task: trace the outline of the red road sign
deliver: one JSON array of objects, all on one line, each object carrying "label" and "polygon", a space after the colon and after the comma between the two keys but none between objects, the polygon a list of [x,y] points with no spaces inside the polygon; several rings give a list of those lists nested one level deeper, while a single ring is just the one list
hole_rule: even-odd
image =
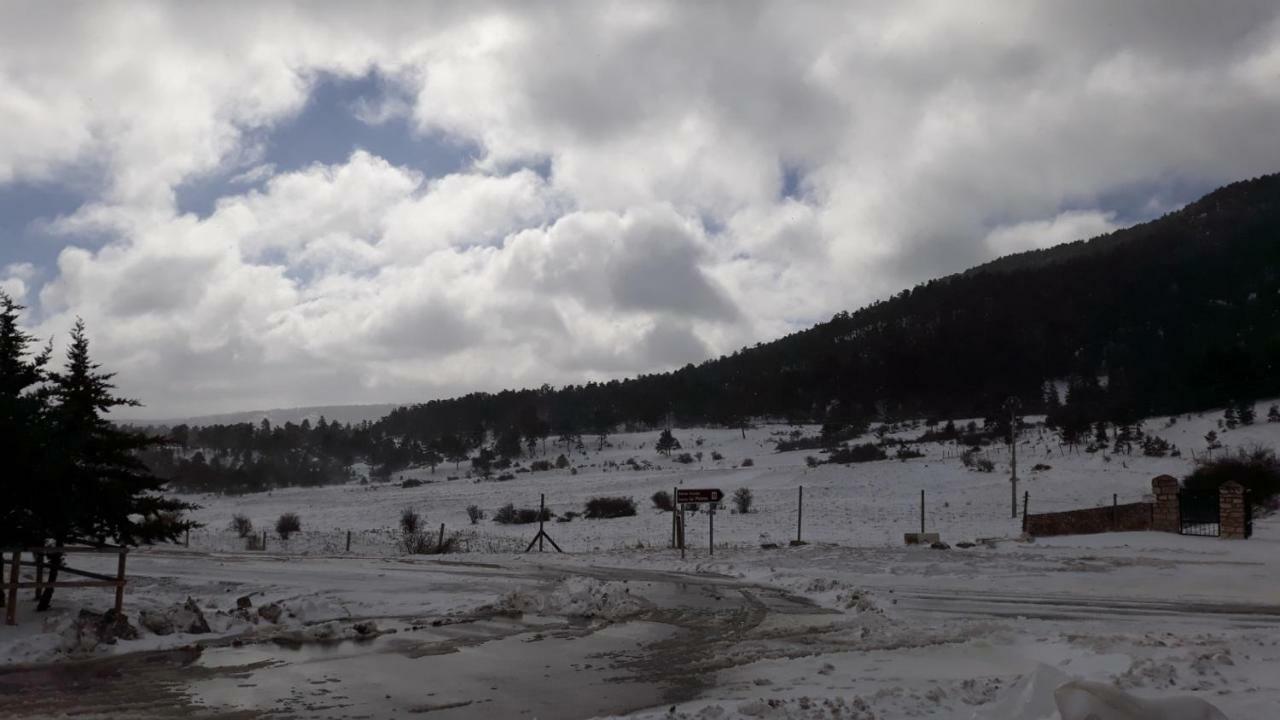
[{"label": "red road sign", "polygon": [[676,502],[680,504],[693,503],[716,503],[722,500],[724,496],[723,492],[719,489],[678,489],[677,492]]}]

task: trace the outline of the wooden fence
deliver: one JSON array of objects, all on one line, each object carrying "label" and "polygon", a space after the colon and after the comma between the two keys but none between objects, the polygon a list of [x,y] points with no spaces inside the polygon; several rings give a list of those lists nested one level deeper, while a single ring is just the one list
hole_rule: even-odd
[{"label": "wooden fence", "polygon": [[[15,625],[18,589],[33,589],[36,598],[44,588],[115,587],[115,612],[122,612],[126,577],[125,572],[128,549],[123,547],[98,547],[69,546],[65,547],[13,548],[0,549],[0,588],[6,600],[6,625]],[[115,576],[74,569],[62,563],[62,557],[70,554],[117,554],[117,570]],[[50,582],[45,581],[45,571],[52,566],[46,560],[47,556],[57,556],[58,572],[89,579],[85,580],[61,580]],[[22,581],[20,575],[21,567],[34,568],[34,578],[30,581]],[[9,564],[6,582],[3,564],[7,558]],[[24,553],[33,556],[31,561],[21,560]]]}]

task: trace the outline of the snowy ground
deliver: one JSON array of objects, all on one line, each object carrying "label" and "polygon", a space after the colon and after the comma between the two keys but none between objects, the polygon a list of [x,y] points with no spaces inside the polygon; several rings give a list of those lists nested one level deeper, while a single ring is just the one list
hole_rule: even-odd
[{"label": "snowy ground", "polygon": [[[76,608],[109,606],[109,590],[60,591],[57,611],[41,618],[24,601],[17,627],[0,629],[0,699],[50,679],[48,667],[79,668],[81,656],[128,664],[137,651],[173,648],[199,641],[210,647],[147,686],[169,688],[129,714],[162,716],[164,706],[195,715],[244,704],[215,669],[234,666],[257,703],[300,716],[345,717],[362,700],[359,668],[380,657],[384,673],[452,679],[388,687],[379,716],[415,709],[449,717],[502,716],[501,708],[523,707],[536,717],[585,717],[625,712],[644,717],[687,717],[1053,718],[1051,690],[1071,678],[1104,681],[1151,698],[1190,693],[1208,699],[1233,718],[1274,717],[1280,702],[1280,521],[1260,519],[1253,539],[1242,543],[1148,532],[1018,541],[1019,522],[1011,518],[1006,452],[993,449],[994,475],[966,471],[952,446],[928,445],[923,459],[807,468],[804,452],[777,454],[770,443],[793,428],[767,425],[747,430],[677,430],[685,451],[704,457],[688,467],[660,457],[652,449],[656,433],[614,436],[604,452],[573,453],[576,470],[521,474],[506,482],[475,482],[449,466],[403,474],[429,482],[407,490],[393,483],[290,490],[236,498],[196,496],[205,528],[192,534],[190,546],[143,549],[130,555],[129,613],[171,614],[191,596],[201,608],[213,633],[154,635],[70,653],[66,632]],[[1019,449],[1019,466],[1033,513],[1141,500],[1155,474],[1185,475],[1211,427],[1228,446],[1277,445],[1280,425],[1262,423],[1225,432],[1207,415],[1145,424],[1183,450],[1184,458],[1065,454],[1048,435],[1032,429]],[[535,508],[541,493],[559,515],[598,495],[632,495],[642,509],[635,518],[548,523],[547,530],[567,554],[520,555],[509,550],[530,540],[537,526],[469,525],[465,508],[476,504],[490,514],[505,502]],[[753,490],[754,513],[717,512],[715,555],[708,555],[707,514],[690,516],[686,559],[668,549],[671,517],[650,508],[649,495],[678,486]],[[401,509],[418,508],[429,526],[468,534],[473,552],[442,559],[401,556],[393,530]],[[300,514],[305,532],[284,543],[271,535],[266,552],[248,552],[226,525],[236,512],[267,529],[283,511]],[[15,707],[27,717],[77,711],[109,716],[118,696],[90,683],[99,694]],[[901,547],[902,533],[919,530],[919,491],[926,495],[926,528],[951,543],[998,537],[995,545],[945,551]],[[339,700],[314,695],[330,687],[311,674],[286,685],[320,688],[301,695],[267,693],[286,674],[327,668],[347,682]],[[261,648],[378,636],[389,629],[397,633],[338,646],[324,661]],[[547,692],[563,698],[576,677],[594,701],[520,705],[513,693]],[[530,647],[550,648],[567,663],[527,677]],[[803,547],[786,547],[796,534],[798,487],[804,486]],[[256,615],[265,604],[282,609],[275,624]],[[510,679],[481,687],[473,680],[484,672]],[[636,472],[625,465],[628,457],[657,467]],[[245,595],[254,610],[236,611],[236,600]]]}]

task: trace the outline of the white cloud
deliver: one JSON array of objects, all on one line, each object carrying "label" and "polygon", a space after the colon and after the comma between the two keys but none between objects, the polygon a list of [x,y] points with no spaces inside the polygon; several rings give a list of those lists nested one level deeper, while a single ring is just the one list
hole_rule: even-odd
[{"label": "white cloud", "polygon": [[[47,334],[84,314],[106,364],[159,414],[279,404],[414,399],[471,389],[571,381],[657,369],[768,338],[1002,252],[1041,247],[1115,229],[1117,208],[1098,206],[1101,197],[1131,195],[1136,207],[1164,208],[1168,183],[1206,186],[1276,170],[1280,26],[1272,3],[1021,4],[928,2],[829,4],[652,3],[363,5],[269,4],[6,4],[0,21],[0,182],[49,181],[84,172],[103,179],[95,201],[51,226],[70,242],[55,267],[0,276],[36,305]],[[368,124],[407,116],[419,131],[440,132],[481,149],[474,167],[428,179],[401,159],[356,151],[347,161],[281,173],[260,161],[262,132],[301,111],[320,73],[362,78],[373,68],[395,85],[384,99],[349,109]],[[237,170],[236,187],[205,219],[175,213],[172,190],[191,178]],[[802,180],[796,198],[781,198],[788,173]]]},{"label": "white cloud", "polygon": [[985,242],[995,256],[1045,248],[1077,240],[1092,238],[1112,232],[1120,227],[1114,220],[1114,212],[1082,211],[1067,211],[1047,220],[1029,221],[997,228],[987,235]]}]

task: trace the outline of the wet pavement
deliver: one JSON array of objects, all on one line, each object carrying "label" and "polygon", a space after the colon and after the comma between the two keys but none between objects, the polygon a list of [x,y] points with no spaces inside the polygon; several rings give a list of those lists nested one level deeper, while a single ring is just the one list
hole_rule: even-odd
[{"label": "wet pavement", "polygon": [[[833,614],[783,592],[716,577],[589,568],[580,572],[602,580],[626,580],[631,594],[644,599],[645,609],[619,622],[534,616],[506,617],[495,612],[434,625],[424,619],[386,619],[378,624],[387,633],[371,639],[330,642],[260,642],[235,646],[226,643],[160,652],[141,652],[94,660],[0,671],[0,715],[7,717],[51,716],[157,718],[384,718],[388,717],[573,719],[623,713],[690,700],[713,681],[723,650],[763,623],[821,622]],[[546,583],[565,577],[562,568],[540,576]]]}]

